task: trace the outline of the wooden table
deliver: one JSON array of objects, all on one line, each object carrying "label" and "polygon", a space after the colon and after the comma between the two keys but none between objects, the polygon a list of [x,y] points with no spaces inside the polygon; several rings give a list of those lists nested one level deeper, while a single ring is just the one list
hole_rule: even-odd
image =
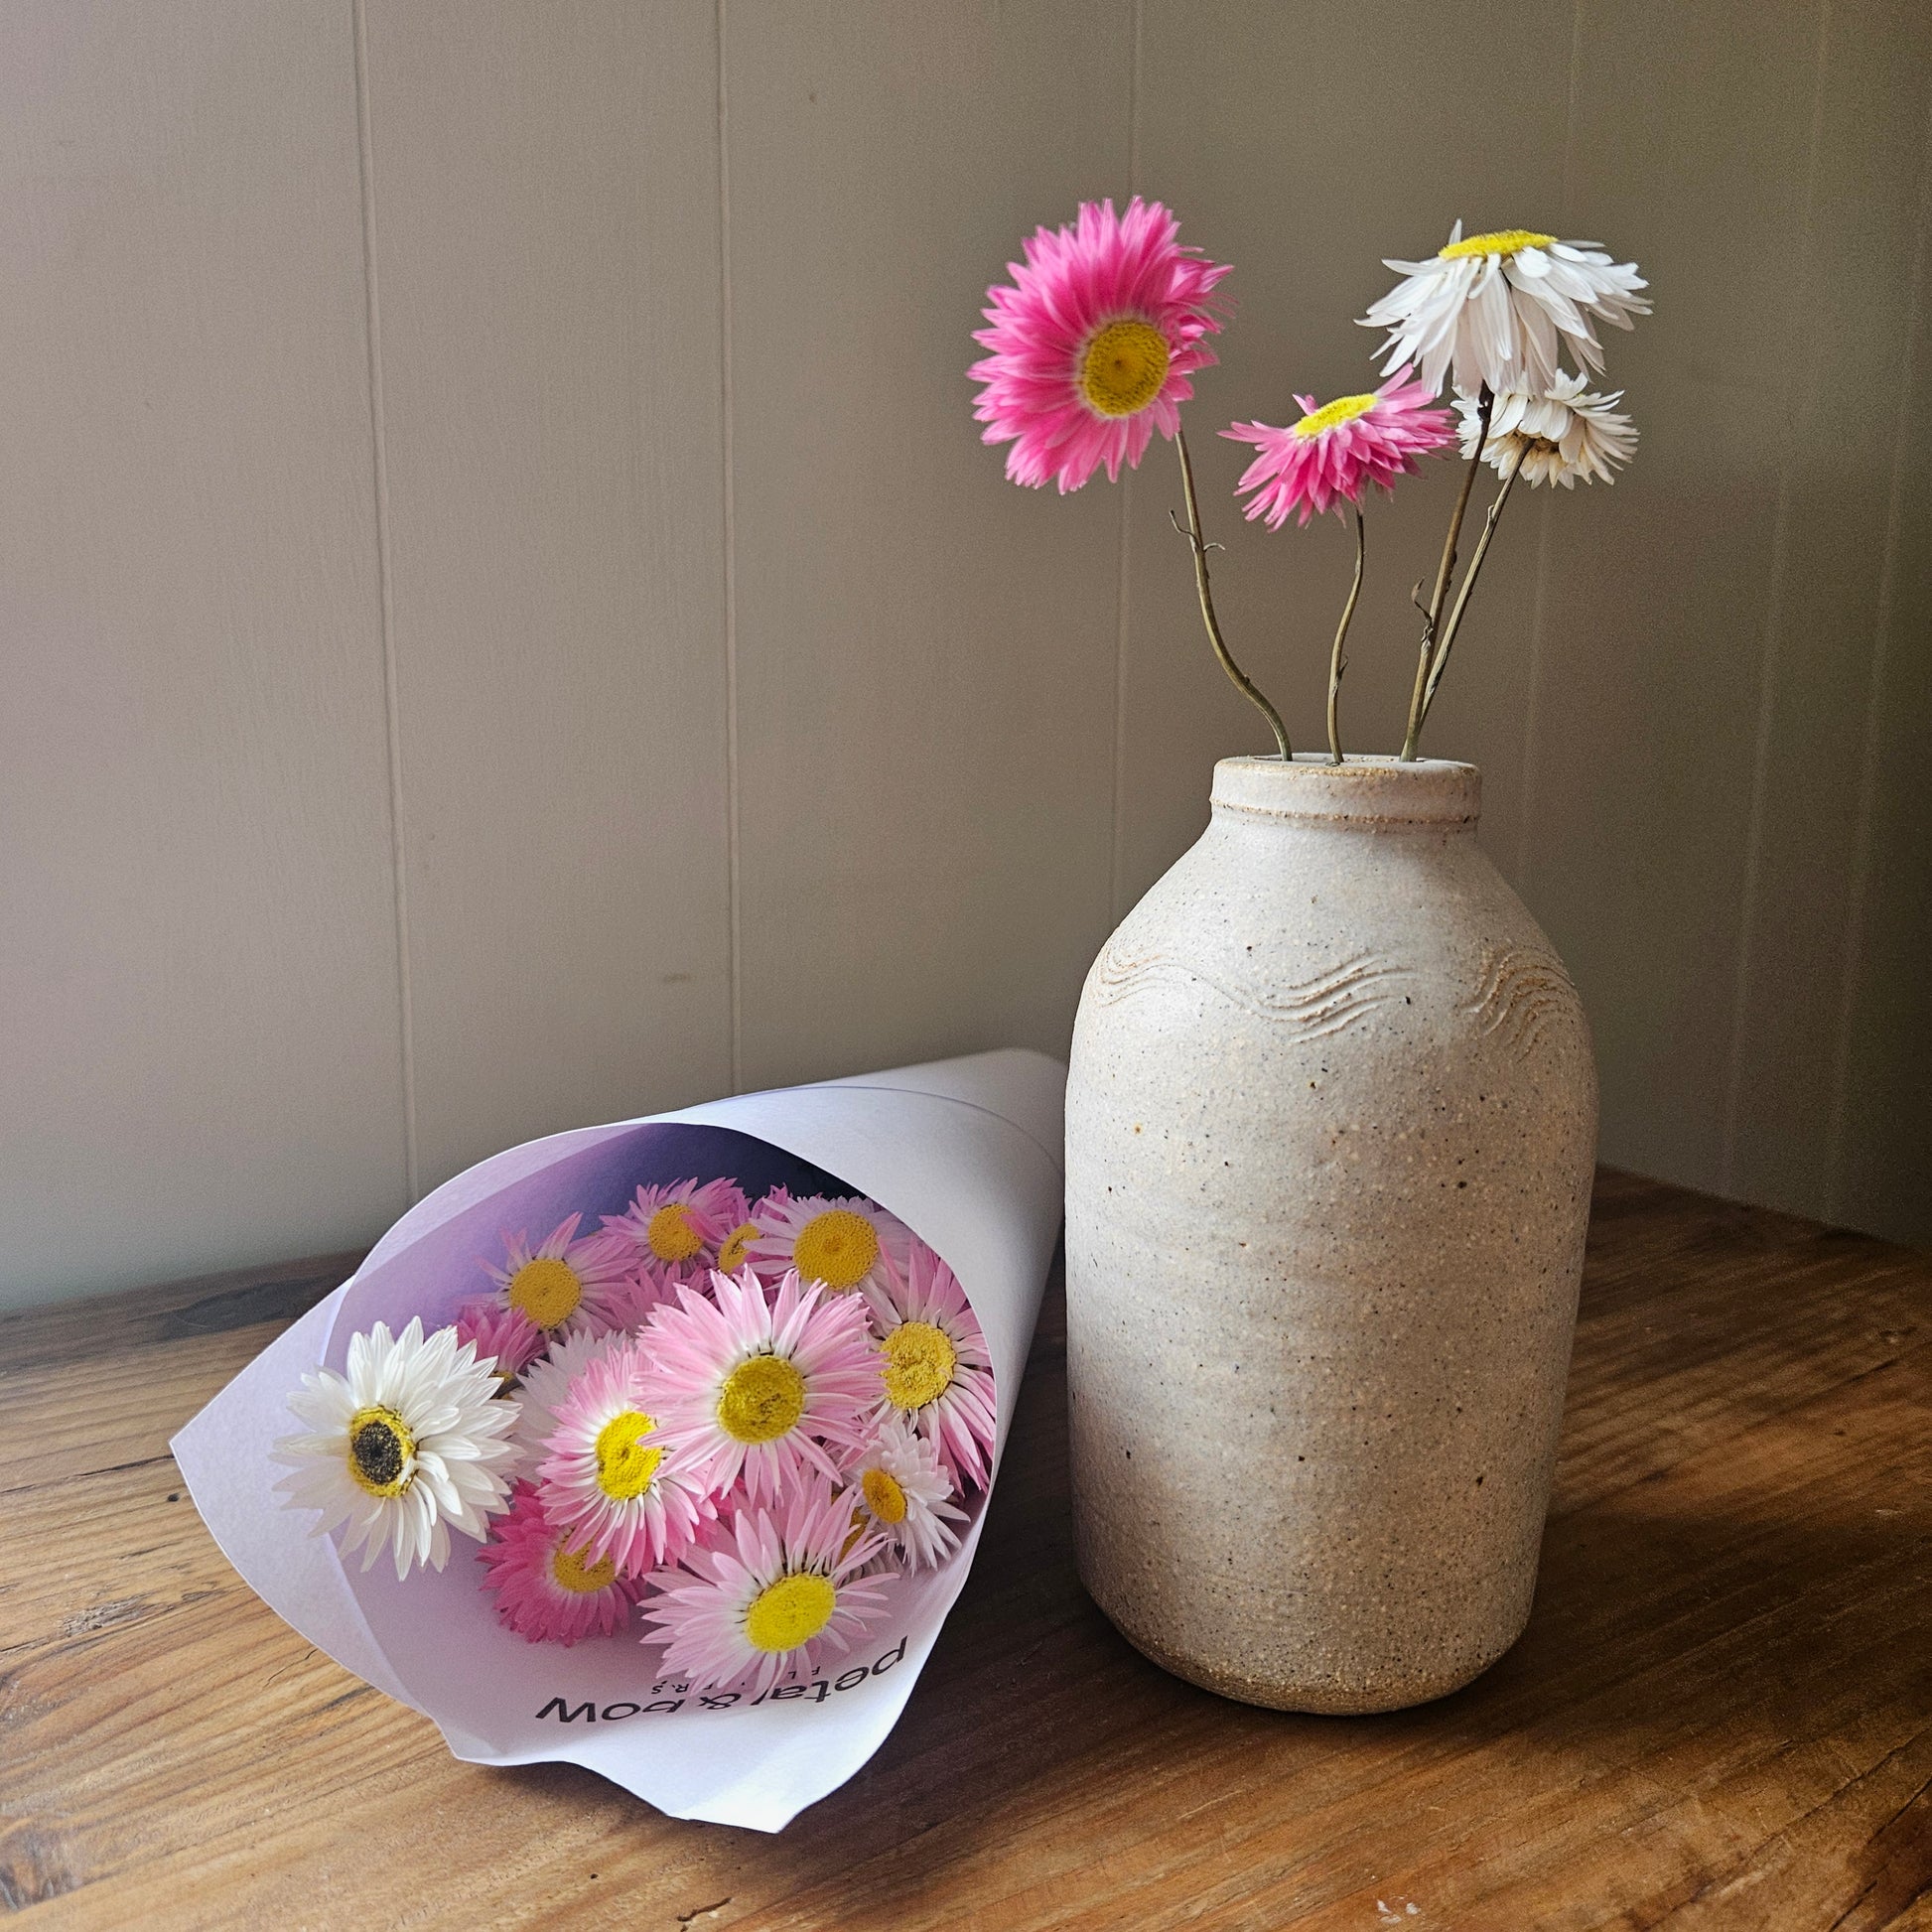
[{"label": "wooden table", "polygon": [[449,1759],[429,1724],[341,1672],[259,1603],[220,1558],[182,1490],[165,1440],[291,1317],[342,1278],[352,1256],[8,1318],[0,1326],[0,1895],[25,1926],[345,1928],[512,1926],[981,1928],[1776,1927],[1932,1928],[1932,1257],[1607,1173],[1600,1177],[1558,1490],[1533,1623],[1517,1648],[1472,1688],[1428,1709],[1362,1721],[1273,1715],[1220,1701],[1160,1673],[1120,1640],[1079,1589],[1068,1549],[1060,1301],[1050,1296],[978,1567],[899,1727],[868,1769],[778,1837],[670,1821],[576,1767],[482,1770]]}]

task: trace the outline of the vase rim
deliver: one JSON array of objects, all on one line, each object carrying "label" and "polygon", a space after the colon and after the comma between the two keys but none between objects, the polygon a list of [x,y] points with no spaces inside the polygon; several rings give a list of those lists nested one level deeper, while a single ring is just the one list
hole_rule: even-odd
[{"label": "vase rim", "polygon": [[1243,756],[1217,760],[1210,800],[1214,812],[1269,819],[1300,819],[1370,824],[1386,828],[1473,826],[1479,817],[1481,778],[1478,766],[1461,761],[1426,759],[1403,761],[1391,755],[1357,755],[1338,765],[1324,753],[1301,753],[1286,763],[1278,757]]}]

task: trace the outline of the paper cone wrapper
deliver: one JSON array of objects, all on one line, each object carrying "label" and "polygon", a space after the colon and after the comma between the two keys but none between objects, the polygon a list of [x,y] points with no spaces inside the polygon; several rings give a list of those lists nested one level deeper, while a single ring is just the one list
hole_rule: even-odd
[{"label": "paper cone wrapper", "polygon": [[1061,1217],[1063,1065],[1036,1052],[1006,1050],[723,1100],[658,1116],[562,1133],[506,1151],[460,1174],[416,1205],[379,1241],[353,1277],[279,1337],[174,1438],[172,1449],[198,1508],[222,1550],[254,1590],[309,1641],[374,1687],[431,1718],[458,1758],[490,1765],[566,1759],[601,1773],[671,1815],[774,1831],[857,1772],[893,1728],[969,1571],[987,1509],[978,1508],[956,1554],[938,1569],[895,1580],[892,1614],[811,1684],[780,1699],[707,1700],[661,1674],[661,1652],[628,1634],[572,1645],[529,1642],[498,1625],[471,1541],[458,1535],[447,1569],[397,1580],[387,1560],[364,1572],[275,1493],[274,1444],[299,1429],[286,1399],[319,1364],[342,1370],[349,1337],[381,1320],[398,1332],[414,1314],[434,1328],[485,1287],[478,1257],[498,1252],[502,1229],[546,1230],[581,1208],[588,1228],[624,1207],[637,1184],[732,1173],[756,1193],[784,1175],[786,1159],[816,1167],[898,1216],[954,1270],[981,1324],[995,1371],[999,1468]]}]

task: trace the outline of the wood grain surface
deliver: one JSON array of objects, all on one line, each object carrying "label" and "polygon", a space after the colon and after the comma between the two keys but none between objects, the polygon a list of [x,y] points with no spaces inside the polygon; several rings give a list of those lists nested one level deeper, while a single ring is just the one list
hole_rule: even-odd
[{"label": "wood grain surface", "polygon": [[1060,1298],[1050,1295],[978,1565],[902,1723],[868,1769],[777,1837],[668,1820],[574,1766],[486,1770],[451,1760],[428,1723],[342,1673],[251,1596],[204,1531],[165,1448],[169,1434],[354,1259],[345,1256],[0,1321],[0,1904],[27,1926],[349,1928],[554,1925],[718,1928],[1345,1928],[1789,1927],[1811,1932],[1932,1927],[1932,1257],[1608,1173],[1600,1178],[1558,1490],[1530,1631],[1483,1680],[1434,1707],[1372,1720],[1300,1719],[1224,1703],[1156,1671],[1117,1636],[1079,1589],[1068,1547]]}]

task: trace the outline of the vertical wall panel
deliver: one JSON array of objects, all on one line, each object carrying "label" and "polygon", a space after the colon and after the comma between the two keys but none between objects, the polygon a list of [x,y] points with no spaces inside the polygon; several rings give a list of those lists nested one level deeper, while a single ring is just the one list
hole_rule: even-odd
[{"label": "vertical wall panel", "polygon": [[[1571,39],[1569,6],[1279,8],[1260,0],[1146,0],[1138,186],[1180,210],[1188,237],[1234,267],[1235,314],[1187,419],[1209,534],[1228,546],[1213,562],[1217,602],[1235,654],[1284,713],[1298,752],[1322,749],[1329,645],[1352,571],[1352,535],[1332,516],[1305,531],[1244,524],[1232,493],[1245,451],[1216,437],[1233,418],[1294,422],[1298,390],[1326,398],[1374,387],[1380,336],[1355,321],[1395,280],[1380,258],[1429,255],[1460,215],[1472,230],[1553,219],[1561,191]],[[1132,486],[1121,882],[1124,910],[1204,825],[1212,759],[1270,746],[1267,726],[1214,665],[1195,609],[1186,547],[1168,522],[1181,497],[1173,453],[1155,449]],[[1519,500],[1500,530],[1423,749],[1484,765],[1485,842],[1507,870],[1513,860],[1541,504]],[[1435,570],[1456,482],[1453,462],[1439,461],[1368,509],[1368,567],[1340,705],[1344,750],[1387,753],[1400,749],[1420,630],[1410,591]],[[1507,44],[1514,72],[1539,78],[1514,90],[1507,118],[1471,111],[1491,86],[1496,47]],[[1382,130],[1383,102],[1399,103],[1399,140]]]},{"label": "vertical wall panel", "polygon": [[1118,507],[1101,484],[1065,498],[1005,483],[1000,454],[978,445],[965,374],[983,292],[1035,224],[1067,218],[1080,197],[1118,191],[1125,177],[1132,43],[1129,0],[1023,7],[731,1],[727,42],[745,1079],[756,1085],[1009,1041],[1063,1049],[1078,985],[1107,928]]},{"label": "vertical wall panel", "polygon": [[1604,1158],[1707,1187],[1719,1183],[1761,669],[1778,556],[1778,493],[1799,344],[1793,288],[1806,209],[1818,39],[1816,0],[1784,0],[1752,10],[1748,32],[1725,0],[1634,7],[1583,0],[1572,187],[1575,229],[1640,261],[1651,282],[1657,313],[1607,344],[1610,381],[1626,390],[1644,439],[1634,466],[1612,488],[1580,489],[1552,513],[1527,895],[1579,979],[1594,1028],[1602,1081]]},{"label": "vertical wall panel", "polygon": [[1722,1189],[1819,1216],[1834,1212],[1832,1164],[1823,1156],[1830,1125],[1849,961],[1847,957],[1864,744],[1907,348],[1928,91],[1932,91],[1932,14],[1914,0],[1834,0],[1828,17],[1812,207],[1788,293],[1799,323],[1798,388],[1791,407],[1774,608],[1766,648],[1746,910]]},{"label": "vertical wall panel", "polygon": [[353,53],[347,9],[205,0],[162,8],[22,0],[0,24],[0,618],[6,667],[0,765],[0,1306],[336,1247],[371,1235],[403,1202],[401,1078],[366,380]]},{"label": "vertical wall panel", "polygon": [[517,0],[370,0],[366,54],[393,646],[396,670],[419,1185],[426,1186],[496,1148],[546,1131],[699,1099],[729,1087],[730,949],[721,471],[716,47],[711,9],[678,1],[593,0],[533,9]]}]

